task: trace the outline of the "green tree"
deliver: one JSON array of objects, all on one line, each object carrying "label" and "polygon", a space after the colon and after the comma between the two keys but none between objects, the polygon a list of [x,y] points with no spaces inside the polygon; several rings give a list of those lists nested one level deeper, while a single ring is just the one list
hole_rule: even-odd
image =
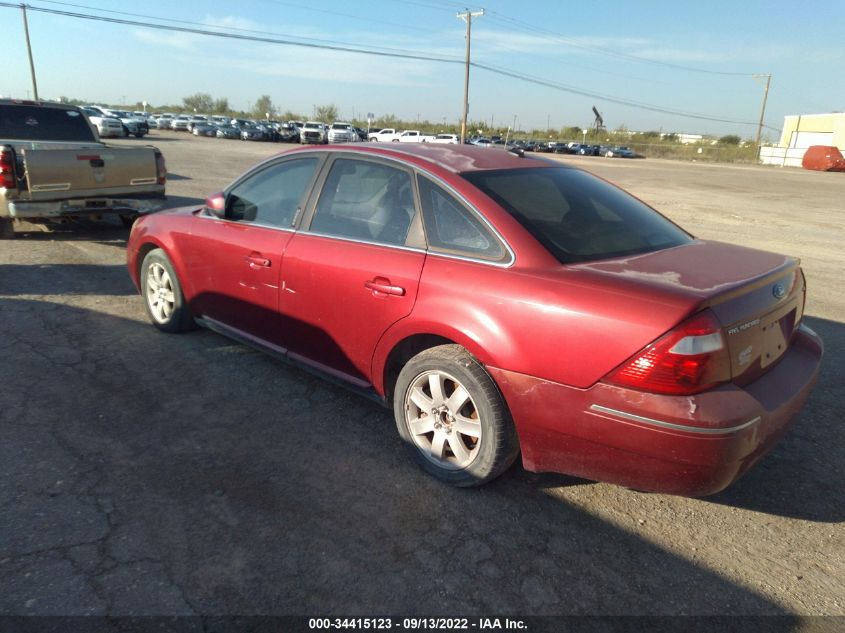
[{"label": "green tree", "polygon": [[387,114],[379,117],[373,123],[374,126],[382,128],[395,128],[398,126],[399,120],[395,115],[391,114]]},{"label": "green tree", "polygon": [[266,117],[272,118],[275,116],[276,110],[271,98],[269,95],[261,95],[256,101],[253,109],[253,113],[256,118],[262,119]]},{"label": "green tree", "polygon": [[183,104],[186,111],[208,112],[212,110],[214,102],[210,94],[206,93],[196,93],[194,94],[183,98]]},{"label": "green tree", "polygon": [[326,123],[331,123],[337,120],[339,116],[337,107],[333,104],[326,105],[318,106],[315,111],[315,120]]},{"label": "green tree", "polygon": [[583,134],[582,128],[575,126],[570,126],[561,129],[561,137],[570,139],[581,138]]},{"label": "green tree", "polygon": [[286,121],[301,121],[306,119],[307,117],[300,113],[294,112],[290,110],[286,110],[285,112],[280,115],[281,120]]},{"label": "green tree", "polygon": [[740,136],[736,135],[726,135],[719,138],[718,143],[726,145],[732,145],[737,146],[741,141]]},{"label": "green tree", "polygon": [[215,99],[212,106],[211,111],[215,113],[228,113],[230,110],[230,106],[227,98],[223,98]]}]

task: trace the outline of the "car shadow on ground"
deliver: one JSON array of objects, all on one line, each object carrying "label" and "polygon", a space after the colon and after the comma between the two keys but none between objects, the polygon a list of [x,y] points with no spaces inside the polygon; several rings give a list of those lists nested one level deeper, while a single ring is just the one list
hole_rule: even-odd
[{"label": "car shadow on ground", "polygon": [[105,217],[99,220],[77,219],[60,222],[38,223],[20,222],[15,225],[15,239],[32,242],[69,241],[91,242],[125,249],[129,231],[117,217]]},{"label": "car shadow on ground", "polygon": [[130,278],[125,265],[59,264],[2,264],[0,268],[0,296],[39,295],[108,295],[121,296],[138,294]]},{"label": "car shadow on ground", "polygon": [[845,324],[820,318],[806,317],[804,322],[821,336],[826,349],[819,378],[812,394],[791,428],[778,445],[748,473],[731,487],[719,494],[706,498],[710,502],[748,509],[775,515],[828,523],[839,523],[845,520],[845,427],[842,423],[842,403],[845,399],[845,374],[841,360],[845,351]]},{"label": "car shadow on ground", "polygon": [[[140,320],[141,308],[122,317],[68,304],[0,297],[7,342],[0,368],[0,463],[5,464],[0,500],[5,512],[0,528],[0,611],[7,614],[358,613],[563,614],[786,614],[783,607],[761,594],[547,493],[543,484],[571,481],[557,476],[534,476],[515,469],[490,486],[469,490],[448,487],[423,474],[412,463],[387,411],[367,400],[209,332],[166,336]],[[768,630],[790,630],[795,622],[788,617],[767,622]]]}]

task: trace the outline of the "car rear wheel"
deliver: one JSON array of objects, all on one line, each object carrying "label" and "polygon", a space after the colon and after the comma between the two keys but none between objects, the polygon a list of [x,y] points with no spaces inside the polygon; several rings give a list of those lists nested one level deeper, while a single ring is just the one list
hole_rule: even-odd
[{"label": "car rear wheel", "polygon": [[398,431],[423,469],[442,481],[460,487],[479,486],[497,477],[512,464],[518,453],[518,439],[507,408],[494,382],[479,363],[463,348],[457,345],[444,345],[426,350],[411,359],[400,372],[394,393],[394,413]]},{"label": "car rear wheel", "polygon": [[162,249],[154,249],[147,254],[143,261],[141,271],[141,290],[144,297],[146,310],[153,325],[164,332],[173,333],[188,331],[196,327],[172,264]]}]

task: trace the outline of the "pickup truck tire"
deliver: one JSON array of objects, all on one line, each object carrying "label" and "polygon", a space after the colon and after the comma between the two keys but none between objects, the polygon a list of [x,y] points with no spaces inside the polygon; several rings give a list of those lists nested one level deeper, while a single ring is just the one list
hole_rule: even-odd
[{"label": "pickup truck tire", "polygon": [[9,218],[0,218],[0,239],[12,239],[15,237],[13,225],[13,220]]},{"label": "pickup truck tire", "polygon": [[162,249],[156,248],[146,255],[141,266],[141,291],[148,316],[155,327],[164,332],[177,333],[188,331],[197,327],[184,296],[177,276],[171,262]]}]

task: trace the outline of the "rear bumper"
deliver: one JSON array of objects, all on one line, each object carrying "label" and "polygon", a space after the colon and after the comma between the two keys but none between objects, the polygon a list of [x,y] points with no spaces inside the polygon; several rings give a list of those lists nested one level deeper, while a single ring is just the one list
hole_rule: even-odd
[{"label": "rear bumper", "polygon": [[8,212],[10,217],[23,219],[27,218],[32,219],[107,213],[124,214],[145,214],[157,211],[166,206],[166,201],[163,193],[152,197],[97,197],[55,201],[8,201]]},{"label": "rear bumper", "polygon": [[599,382],[586,391],[495,368],[488,368],[508,403],[518,431],[525,469],[537,472],[558,472],[650,491],[691,496],[713,495],[731,484],[756,463],[776,444],[808,397],[817,378],[823,352],[820,338],[802,325],[792,345],[776,366],[756,381],[741,388],[730,384],[695,396],[671,396],[650,394]]}]

